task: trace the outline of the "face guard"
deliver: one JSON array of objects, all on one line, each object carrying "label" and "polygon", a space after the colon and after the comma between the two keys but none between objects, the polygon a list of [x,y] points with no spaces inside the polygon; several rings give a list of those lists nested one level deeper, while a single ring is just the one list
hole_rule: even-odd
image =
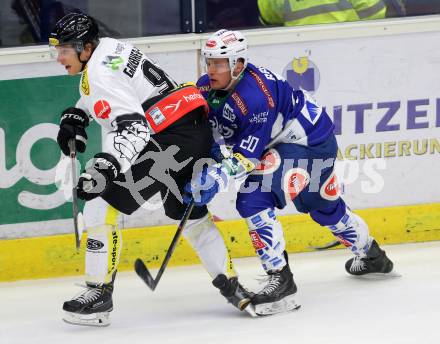
[{"label": "face guard", "polygon": [[84,49],[83,43],[82,42],[78,42],[68,43],[59,44],[58,40],[51,38],[49,40],[49,49],[51,58],[56,59],[64,57],[77,56],[79,56]]}]

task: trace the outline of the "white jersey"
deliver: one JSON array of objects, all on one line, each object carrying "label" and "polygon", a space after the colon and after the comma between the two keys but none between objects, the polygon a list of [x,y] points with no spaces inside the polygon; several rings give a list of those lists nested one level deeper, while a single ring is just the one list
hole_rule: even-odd
[{"label": "white jersey", "polygon": [[125,172],[136,158],[139,153],[146,145],[150,136],[150,129],[146,121],[142,105],[146,100],[175,88],[177,84],[157,65],[138,49],[127,43],[110,38],[102,38],[83,71],[79,87],[81,97],[75,106],[83,110],[103,128],[103,152],[109,153],[117,159],[121,166],[121,172]]}]

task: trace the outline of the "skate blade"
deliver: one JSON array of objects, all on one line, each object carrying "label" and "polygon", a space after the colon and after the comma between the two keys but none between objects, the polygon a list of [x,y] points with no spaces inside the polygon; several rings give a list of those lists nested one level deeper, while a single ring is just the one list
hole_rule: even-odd
[{"label": "skate blade", "polygon": [[68,312],[65,312],[64,316],[62,320],[68,324],[86,326],[102,327],[109,326],[110,324],[109,312],[96,313],[92,314],[80,314]]},{"label": "skate blade", "polygon": [[254,318],[259,316],[257,315],[259,314],[256,314],[255,310],[255,306],[250,303],[246,306],[246,307],[242,309],[242,310],[247,312],[250,316]]},{"label": "skate blade", "polygon": [[399,273],[394,271],[392,271],[388,273],[371,273],[363,275],[351,275],[352,277],[361,279],[370,280],[384,280],[389,279],[398,278],[402,277],[402,274]]},{"label": "skate blade", "polygon": [[272,303],[268,303],[264,304],[254,305],[255,309],[255,313],[259,316],[264,316],[278,314],[293,311],[298,309],[302,306],[296,302],[296,294],[292,294],[280,300]]}]

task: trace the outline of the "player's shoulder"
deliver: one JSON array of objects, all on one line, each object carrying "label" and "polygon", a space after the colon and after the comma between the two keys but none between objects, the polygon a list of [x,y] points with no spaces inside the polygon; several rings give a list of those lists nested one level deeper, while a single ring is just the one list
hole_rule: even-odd
[{"label": "player's shoulder", "polygon": [[115,80],[121,77],[120,75],[126,67],[130,52],[133,47],[129,44],[112,38],[101,38],[98,46],[93,53],[92,57],[87,64],[86,73],[90,84],[100,84],[101,81],[107,80]]},{"label": "player's shoulder", "polygon": [[243,76],[232,93],[230,98],[234,101],[236,105],[243,113],[245,115],[249,112],[253,112],[257,109],[259,109],[267,104],[266,98],[270,95],[269,87],[267,86],[254,65],[249,64],[245,71]]},{"label": "player's shoulder", "polygon": [[211,89],[208,75],[206,74],[204,74],[198,79],[196,85],[199,90],[205,98]]}]

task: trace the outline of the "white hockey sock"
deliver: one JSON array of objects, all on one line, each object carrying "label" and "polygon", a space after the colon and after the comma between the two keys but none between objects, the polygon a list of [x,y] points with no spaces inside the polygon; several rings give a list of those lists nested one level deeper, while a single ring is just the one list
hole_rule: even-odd
[{"label": "white hockey sock", "polygon": [[220,274],[225,274],[228,278],[236,275],[235,271],[234,271],[231,259],[223,237],[221,233],[213,221],[211,216],[208,213],[205,217],[195,220],[188,220],[185,228],[183,234],[197,253],[205,268],[213,279]]},{"label": "white hockey sock", "polygon": [[116,209],[109,205],[104,200],[99,199],[90,202],[85,215],[89,225],[87,232],[88,232],[85,265],[86,282],[96,283],[100,284],[105,283],[109,283],[112,279],[112,275],[117,269],[119,262],[119,258],[122,247],[122,237],[121,232],[118,228],[117,224],[117,220],[119,213]]}]

